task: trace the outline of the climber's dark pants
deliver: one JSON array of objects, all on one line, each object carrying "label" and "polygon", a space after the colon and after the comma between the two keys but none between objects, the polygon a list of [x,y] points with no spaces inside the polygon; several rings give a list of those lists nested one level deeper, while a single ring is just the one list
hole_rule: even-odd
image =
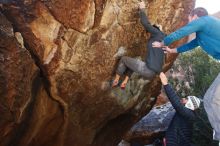
[{"label": "climber's dark pants", "polygon": [[152,79],[155,75],[156,73],[150,69],[148,67],[145,62],[142,61],[137,59],[124,56],[123,56],[120,61],[117,69],[116,73],[121,76],[122,75],[126,72],[126,75],[131,76],[132,72],[135,72],[147,79]]}]

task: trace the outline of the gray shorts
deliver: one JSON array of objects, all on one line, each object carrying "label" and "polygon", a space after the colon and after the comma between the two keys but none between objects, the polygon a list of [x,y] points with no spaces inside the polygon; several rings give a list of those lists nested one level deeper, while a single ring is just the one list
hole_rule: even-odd
[{"label": "gray shorts", "polygon": [[129,76],[133,73],[131,72],[135,72],[147,79],[152,79],[155,75],[156,73],[150,69],[148,67],[145,62],[141,61],[141,60],[129,57],[123,56],[120,61],[116,72],[117,74],[122,75],[125,73],[127,73],[128,77]]}]

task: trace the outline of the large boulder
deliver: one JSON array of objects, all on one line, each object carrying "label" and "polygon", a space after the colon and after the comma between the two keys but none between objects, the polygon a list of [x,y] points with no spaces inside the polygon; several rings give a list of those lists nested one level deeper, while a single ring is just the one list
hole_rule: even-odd
[{"label": "large boulder", "polygon": [[155,139],[164,137],[165,136],[165,132],[167,129],[175,113],[175,111],[173,107],[170,102],[165,103],[167,104],[160,105],[155,107],[144,117],[131,128],[124,138],[124,140],[128,141],[131,143],[135,143],[133,142],[139,143],[143,145],[149,144],[153,143]]},{"label": "large boulder", "polygon": [[[31,143],[36,140],[35,136],[40,134],[39,131],[43,131],[49,137],[43,138],[41,134],[38,144],[39,146],[42,141],[44,145],[48,140],[52,140],[57,133],[58,128],[53,130],[53,127],[61,126],[63,121],[61,112],[59,108],[59,104],[49,97],[49,93],[47,91],[44,87],[47,80],[42,78],[40,70],[36,65],[28,50],[24,48],[22,35],[18,32],[14,33],[14,32],[11,24],[1,12],[0,14],[0,72],[0,98],[0,112],[1,116],[0,121],[0,126],[1,130],[0,135],[0,146],[13,145],[20,145],[21,139],[26,139],[26,143],[31,141]],[[49,127],[46,123],[50,123]],[[29,128],[30,124],[32,128]],[[44,127],[48,126],[47,128]]]},{"label": "large boulder", "polygon": [[[112,89],[108,87],[115,71],[118,59],[113,57],[119,47],[123,46],[127,48],[127,55],[134,57],[139,56],[143,58],[146,51],[145,47],[148,36],[141,25],[139,19],[137,6],[138,0],[127,1],[107,0],[85,0],[81,1],[75,0],[25,0],[9,1],[5,0],[4,4],[0,5],[1,11],[4,15],[1,14],[1,28],[7,27],[6,38],[1,35],[1,50],[0,54],[1,64],[1,106],[0,141],[1,145],[34,146],[79,146],[92,145],[96,146],[111,145],[115,145],[119,143],[122,137],[131,127],[136,122],[151,109],[159,92],[161,86],[157,75],[150,83],[134,73],[125,90],[121,90],[119,87]],[[165,32],[169,33],[181,26],[187,22],[187,15],[194,6],[194,1],[169,0],[165,1],[158,0],[152,1],[149,0],[146,10],[151,22],[162,25]],[[177,55],[167,56],[164,70],[169,69]],[[5,55],[11,56],[5,60]],[[4,33],[2,28],[0,32]]]}]

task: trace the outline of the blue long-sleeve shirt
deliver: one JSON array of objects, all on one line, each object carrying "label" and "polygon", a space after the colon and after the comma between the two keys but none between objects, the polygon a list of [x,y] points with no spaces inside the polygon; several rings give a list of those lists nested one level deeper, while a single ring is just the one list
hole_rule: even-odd
[{"label": "blue long-sleeve shirt", "polygon": [[177,52],[180,53],[191,50],[198,46],[199,46],[210,55],[214,57],[216,59],[220,59],[220,20],[214,17],[210,16],[204,16],[189,23],[183,27],[172,33],[164,38],[164,44],[168,46],[169,45],[173,42],[191,34],[195,32],[196,34],[196,38],[190,42],[181,46],[177,48]]}]

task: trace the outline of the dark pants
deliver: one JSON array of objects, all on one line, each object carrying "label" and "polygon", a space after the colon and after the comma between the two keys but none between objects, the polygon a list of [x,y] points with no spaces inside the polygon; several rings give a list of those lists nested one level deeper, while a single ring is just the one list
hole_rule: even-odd
[{"label": "dark pants", "polygon": [[156,73],[150,69],[148,67],[145,62],[142,61],[137,59],[124,56],[123,56],[120,61],[116,72],[118,74],[121,76],[122,75],[126,72],[129,77],[133,73],[131,72],[135,72],[147,79],[152,79],[155,75]]}]

